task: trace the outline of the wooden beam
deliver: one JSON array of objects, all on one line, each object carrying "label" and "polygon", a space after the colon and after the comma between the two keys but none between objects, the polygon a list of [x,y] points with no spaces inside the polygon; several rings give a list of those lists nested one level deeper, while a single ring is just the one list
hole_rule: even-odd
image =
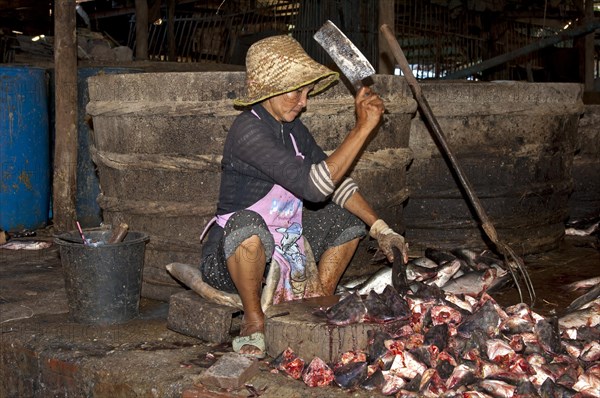
[{"label": "wooden beam", "polygon": [[[594,45],[595,32],[593,31],[586,35],[584,41],[584,63],[585,67],[584,74],[584,79],[585,91],[594,91],[594,62],[595,50]],[[591,21],[594,17],[594,5],[592,0],[585,0],[585,21]]]},{"label": "wooden beam", "polygon": [[167,27],[168,49],[168,60],[172,62],[176,62],[177,60],[176,42],[174,20],[175,22],[175,10],[176,0],[167,0]]},{"label": "wooden beam", "polygon": [[54,55],[55,67],[55,144],[53,190],[53,217],[55,232],[65,232],[75,229],[76,213],[75,209],[77,157],[78,146],[77,97],[77,69],[76,4],[75,0],[56,0],[55,7],[54,27],[55,31],[55,51]]},{"label": "wooden beam", "polygon": [[[395,63],[389,54],[391,54],[391,50],[387,42],[380,31],[378,38],[379,58],[378,60],[377,73],[382,74],[393,74]],[[395,11],[394,8],[395,0],[379,0],[379,26],[385,24],[393,28],[394,28]]]},{"label": "wooden beam", "polygon": [[455,79],[463,79],[490,68],[500,65],[518,57],[526,55],[532,52],[558,43],[567,40],[583,36],[600,28],[600,20],[594,20],[572,29],[566,30],[555,36],[547,37],[538,41],[502,55],[491,58],[473,66],[452,73],[442,78],[446,80]]},{"label": "wooden beam", "polygon": [[135,0],[136,20],[136,47],[135,52],[136,56],[136,60],[148,60],[148,7],[147,0]]}]

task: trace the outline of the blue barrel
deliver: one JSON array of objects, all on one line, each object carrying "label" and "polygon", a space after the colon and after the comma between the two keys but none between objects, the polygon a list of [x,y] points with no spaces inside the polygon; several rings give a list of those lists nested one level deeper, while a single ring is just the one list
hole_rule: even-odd
[{"label": "blue barrel", "polygon": [[120,74],[138,72],[138,70],[128,68],[110,67],[87,67],[78,69],[78,145],[76,211],[77,219],[84,228],[98,227],[103,221],[101,209],[97,202],[97,198],[100,193],[99,179],[96,171],[96,167],[91,158],[89,149],[90,145],[90,137],[91,131],[89,125],[86,120],[86,107],[89,100],[88,85],[87,80],[89,77],[101,74]]},{"label": "blue barrel", "polygon": [[47,77],[45,69],[25,66],[1,66],[0,72],[0,228],[7,231],[21,231],[27,229],[31,230],[46,226],[49,215],[50,191],[50,148],[48,114]]}]

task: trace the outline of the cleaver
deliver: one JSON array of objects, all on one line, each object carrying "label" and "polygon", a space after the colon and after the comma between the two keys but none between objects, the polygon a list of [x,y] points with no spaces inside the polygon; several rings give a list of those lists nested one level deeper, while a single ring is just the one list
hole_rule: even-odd
[{"label": "cleaver", "polygon": [[313,38],[320,44],[333,60],[339,68],[342,73],[357,91],[364,85],[363,80],[364,80],[375,74],[375,70],[371,64],[355,45],[347,38],[333,22],[327,20],[321,28],[314,34]]}]

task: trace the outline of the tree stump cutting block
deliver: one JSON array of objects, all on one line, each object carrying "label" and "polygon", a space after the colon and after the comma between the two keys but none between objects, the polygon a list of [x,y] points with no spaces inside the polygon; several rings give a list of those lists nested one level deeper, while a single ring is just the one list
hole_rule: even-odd
[{"label": "tree stump cutting block", "polygon": [[[327,308],[338,302],[340,296],[329,296],[288,302],[275,305],[269,308],[266,313],[265,334],[267,353],[272,357],[276,357],[289,346],[296,354],[307,362],[311,361],[316,356],[329,363],[337,362],[342,354],[349,351],[368,350],[368,341],[367,332],[371,330],[375,331],[379,330],[392,333],[407,322],[405,321],[394,321],[383,324],[369,323],[360,323],[343,326],[339,326],[328,324],[326,318],[313,314],[320,308]],[[276,315],[290,312],[286,315],[278,316]]]}]

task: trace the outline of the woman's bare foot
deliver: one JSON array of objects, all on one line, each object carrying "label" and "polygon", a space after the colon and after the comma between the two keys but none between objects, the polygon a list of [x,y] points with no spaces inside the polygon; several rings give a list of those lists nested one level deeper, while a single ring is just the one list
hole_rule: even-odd
[{"label": "woman's bare foot", "polygon": [[[240,336],[249,336],[254,333],[259,332],[264,333],[264,315],[261,317],[256,317],[259,319],[246,319],[249,317],[245,316],[242,324],[240,332]],[[253,355],[260,355],[263,351],[258,347],[253,345],[247,344],[241,347],[239,351],[240,354]]]}]

